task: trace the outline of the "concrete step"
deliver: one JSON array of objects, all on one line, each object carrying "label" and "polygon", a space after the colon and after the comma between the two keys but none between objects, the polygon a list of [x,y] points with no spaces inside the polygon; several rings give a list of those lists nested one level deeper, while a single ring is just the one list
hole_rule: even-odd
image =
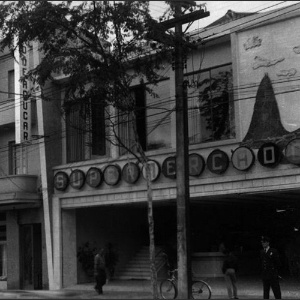
[{"label": "concrete step", "polygon": [[[118,269],[115,274],[115,278],[127,280],[130,279],[144,279],[149,280],[151,279],[150,268],[149,247],[142,247],[132,259],[124,266]],[[160,267],[164,262],[164,259],[161,257],[157,256],[156,263],[156,267]],[[158,255],[161,251],[159,247],[156,248],[156,252]]]},{"label": "concrete step", "polygon": [[132,276],[124,276],[122,275],[117,278],[120,280],[132,280],[136,279],[141,280],[149,280],[151,279],[150,275],[146,277],[137,277],[139,278]]}]

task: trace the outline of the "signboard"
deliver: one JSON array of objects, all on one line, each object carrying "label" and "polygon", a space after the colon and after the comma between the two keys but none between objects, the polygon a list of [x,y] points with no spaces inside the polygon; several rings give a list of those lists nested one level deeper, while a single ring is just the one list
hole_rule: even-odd
[{"label": "signboard", "polygon": [[62,191],[64,191],[67,187],[69,183],[69,178],[67,173],[59,171],[61,172],[57,172],[54,177],[54,186],[57,190]]},{"label": "signboard", "polygon": [[75,189],[81,189],[85,182],[85,176],[84,172],[78,169],[76,170],[74,170],[70,175],[70,185]]},{"label": "signboard", "polygon": [[166,178],[175,179],[176,177],[176,157],[169,157],[165,159],[162,165],[162,172]]},{"label": "signboard", "polygon": [[253,164],[255,160],[254,154],[252,150],[249,148],[244,146],[240,146],[242,147],[239,147],[232,152],[232,156],[231,159],[233,167],[237,169],[237,170],[244,171],[250,169]]},{"label": "signboard", "polygon": [[30,88],[30,83],[27,79],[20,83],[20,79],[29,71],[29,51],[30,47],[27,45],[23,45],[21,49],[15,53],[16,57],[14,68],[15,74],[15,130],[15,139],[17,144],[31,140],[31,111]]},{"label": "signboard", "polygon": [[[127,182],[132,184],[138,181],[140,174],[140,166],[136,163],[128,163],[123,166],[122,171],[120,166],[116,164],[109,165],[104,169],[103,173],[99,168],[93,167],[88,170],[86,177],[83,171],[77,170],[73,171],[70,176],[63,172],[56,173],[54,180],[54,185],[57,190],[64,191],[69,183],[74,189],[79,189],[83,186],[85,182],[91,187],[95,188],[100,186],[104,180],[107,185],[116,185],[122,179]],[[228,169],[229,163],[229,156],[223,151],[216,149],[209,154],[205,166],[205,161],[203,157],[196,153],[189,154],[189,176],[200,176],[203,172],[206,165],[210,172],[217,174],[222,174]],[[150,180],[154,181],[158,179],[161,171],[166,178],[176,179],[176,156],[169,156],[162,162],[162,168],[156,160],[149,160],[148,163],[150,170]],[[281,161],[283,154],[277,145],[270,142],[262,145],[257,154],[259,162],[264,166],[269,167],[274,167]],[[251,168],[255,161],[255,156],[252,150],[244,146],[231,150],[232,154],[231,160],[233,167],[238,170],[245,171]],[[300,138],[292,140],[286,147],[285,155],[289,162],[295,164],[300,165]],[[143,166],[142,171],[144,179],[146,179],[146,171]]]},{"label": "signboard", "polygon": [[91,167],[88,171],[86,175],[86,183],[91,187],[96,188],[96,187],[100,186],[103,180],[103,175],[101,170],[95,167]]},{"label": "signboard", "polygon": [[122,177],[127,183],[131,183],[131,184],[136,182],[139,178],[140,174],[140,170],[137,164],[132,162],[125,164],[125,165],[122,170]]},{"label": "signboard", "polygon": [[280,162],[283,156],[282,152],[279,147],[279,146],[273,143],[269,142],[262,145],[259,149],[257,154],[257,158],[260,164],[265,167],[273,167],[277,166]]},{"label": "signboard", "polygon": [[[152,182],[158,179],[159,175],[160,177],[161,169],[159,163],[154,160],[149,160],[147,163],[149,167],[150,173],[150,181],[152,181]],[[143,165],[142,172],[143,176],[145,180],[147,179],[146,174],[146,170],[144,166]]]},{"label": "signboard", "polygon": [[195,153],[189,155],[189,175],[192,176],[200,176],[204,170],[205,166],[205,162],[204,158],[200,155]]},{"label": "signboard", "polygon": [[291,140],[287,145],[285,149],[285,156],[288,161],[293,164],[300,165],[300,138],[296,138],[296,139]]},{"label": "signboard", "polygon": [[121,171],[119,166],[117,165],[108,165],[104,170],[104,181],[109,185],[116,185],[119,181],[121,177]]},{"label": "signboard", "polygon": [[217,174],[221,174],[225,172],[227,169],[229,164],[229,160],[228,155],[224,152],[218,149],[212,151],[208,157],[207,162],[207,166],[209,170],[213,173]]}]

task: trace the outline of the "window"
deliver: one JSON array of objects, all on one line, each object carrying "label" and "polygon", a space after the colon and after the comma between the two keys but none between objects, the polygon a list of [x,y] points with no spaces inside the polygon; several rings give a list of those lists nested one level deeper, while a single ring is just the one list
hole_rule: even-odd
[{"label": "window", "polygon": [[84,140],[85,126],[84,113],[82,110],[82,105],[77,104],[71,106],[68,110],[66,114],[66,124],[67,146],[67,162],[74,162],[84,160]]},{"label": "window", "polygon": [[234,106],[232,94],[232,78],[231,65],[227,65],[218,67],[200,72],[195,74],[189,75],[185,78],[188,86],[187,91],[189,110],[189,142],[192,144],[229,139],[235,137],[234,112]]},{"label": "window", "polygon": [[67,162],[74,162],[92,158],[95,156],[101,156],[106,155],[107,150],[106,147],[105,122],[105,112],[104,105],[99,101],[95,100],[88,103],[79,103],[71,105],[66,112],[66,122],[67,144]]},{"label": "window", "polygon": [[[132,88],[132,97],[134,98],[135,102],[136,129],[142,149],[145,151],[147,142],[146,127],[146,118],[145,95],[145,88],[141,85],[136,87]],[[119,124],[119,137],[124,145],[125,146],[120,146],[120,155],[127,153],[127,148],[134,152],[136,149],[135,137],[133,125],[133,113],[125,111],[123,112],[119,112],[119,116],[118,120]]]},{"label": "window", "polygon": [[[132,88],[132,96],[134,97],[135,101],[136,128],[140,143],[144,151],[153,150],[171,147],[171,114],[172,110],[170,109],[171,103],[169,96],[170,86],[169,88],[170,81],[168,77],[148,87],[153,90],[153,94],[148,92],[143,84]],[[123,144],[132,151],[136,151],[135,138],[133,128],[133,115],[127,112],[119,112],[119,136]],[[120,155],[127,153],[127,150],[121,146],[120,149]]]},{"label": "window", "polygon": [[102,156],[106,154],[106,139],[105,130],[106,132],[105,123],[105,108],[103,104],[95,101],[91,103],[91,114],[92,118],[91,123],[91,129],[92,151],[92,155],[95,155]]},{"label": "window", "polygon": [[17,151],[19,147],[15,144],[15,141],[10,141],[8,144],[8,150],[9,148],[8,155],[9,155],[8,160],[8,165],[9,175],[14,175],[18,174],[18,168]]},{"label": "window", "polygon": [[149,86],[154,90],[155,95],[147,94],[147,150],[151,150],[167,148],[171,148],[171,114],[173,111],[171,107],[170,94],[170,80],[171,79],[167,78],[163,80],[158,82],[153,86]]},{"label": "window", "polygon": [[13,99],[15,98],[15,85],[14,70],[10,70],[9,72],[8,70],[8,98]]}]

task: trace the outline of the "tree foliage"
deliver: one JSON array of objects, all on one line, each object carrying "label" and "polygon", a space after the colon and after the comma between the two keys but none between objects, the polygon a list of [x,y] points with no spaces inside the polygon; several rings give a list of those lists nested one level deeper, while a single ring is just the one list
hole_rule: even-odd
[{"label": "tree foliage", "polygon": [[[4,1],[0,6],[0,26],[2,39],[0,43],[1,51],[7,47],[12,51],[17,47],[38,40],[40,49],[44,56],[40,64],[24,76],[37,82],[42,86],[56,74],[63,74],[69,77],[65,87],[65,100],[82,101],[98,98],[102,95],[101,99],[120,108],[130,108],[129,87],[133,80],[145,80],[154,83],[158,78],[159,62],[167,56],[167,48],[156,49],[155,56],[151,55],[151,51],[145,51],[145,46],[149,40],[147,33],[152,30],[159,34],[158,23],[153,20],[149,12],[149,3],[145,1],[62,1],[58,2],[52,1]],[[130,67],[134,72],[127,72]]]},{"label": "tree foliage", "polygon": [[227,137],[231,134],[230,119],[230,109],[232,109],[230,105],[230,92],[232,89],[232,76],[231,71],[226,71],[220,72],[216,76],[202,80],[199,85],[200,87],[204,87],[202,91],[199,94],[200,114],[205,118],[206,124],[206,128],[211,134],[211,138],[214,140],[219,140],[225,137]]}]

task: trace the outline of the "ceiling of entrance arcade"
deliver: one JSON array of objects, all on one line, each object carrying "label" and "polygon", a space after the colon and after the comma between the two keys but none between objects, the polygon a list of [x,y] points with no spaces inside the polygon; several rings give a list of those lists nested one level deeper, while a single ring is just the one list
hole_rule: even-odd
[{"label": "ceiling of entrance arcade", "polygon": [[253,194],[247,193],[249,194],[231,194],[219,196],[208,196],[196,198],[191,199],[190,202],[194,204],[244,204],[262,205],[266,205],[271,204],[269,205],[290,206],[300,206],[300,189],[298,190],[289,190],[277,192],[257,193]]}]

